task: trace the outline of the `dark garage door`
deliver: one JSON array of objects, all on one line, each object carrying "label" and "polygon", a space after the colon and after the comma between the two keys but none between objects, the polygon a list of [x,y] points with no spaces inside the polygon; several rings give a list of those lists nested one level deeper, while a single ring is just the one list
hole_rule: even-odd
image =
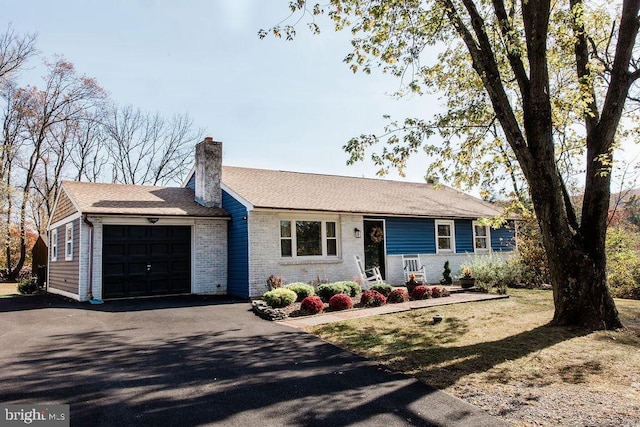
[{"label": "dark garage door", "polygon": [[103,230],[103,298],[112,298],[189,293],[191,280],[191,229],[187,226],[144,226],[104,225]]}]

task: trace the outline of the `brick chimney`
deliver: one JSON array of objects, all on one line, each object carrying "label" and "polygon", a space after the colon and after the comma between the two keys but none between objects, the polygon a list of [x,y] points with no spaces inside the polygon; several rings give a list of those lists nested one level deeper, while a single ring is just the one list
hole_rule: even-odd
[{"label": "brick chimney", "polygon": [[221,185],[222,163],[222,143],[214,140],[210,137],[206,137],[204,140],[196,145],[195,162],[195,201],[202,206],[211,207],[221,207],[222,203]]}]

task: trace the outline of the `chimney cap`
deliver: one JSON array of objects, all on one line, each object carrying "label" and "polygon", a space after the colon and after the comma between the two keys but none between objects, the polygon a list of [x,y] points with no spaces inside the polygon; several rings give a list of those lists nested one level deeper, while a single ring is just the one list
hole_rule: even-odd
[{"label": "chimney cap", "polygon": [[213,137],[208,136],[204,138],[204,142],[205,141],[211,142],[214,141]]}]

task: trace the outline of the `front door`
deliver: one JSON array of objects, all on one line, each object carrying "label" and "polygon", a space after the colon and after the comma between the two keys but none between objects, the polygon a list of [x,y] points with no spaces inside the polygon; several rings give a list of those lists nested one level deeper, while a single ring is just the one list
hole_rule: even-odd
[{"label": "front door", "polygon": [[379,267],[383,279],[386,277],[385,272],[385,245],[384,224],[384,220],[370,220],[364,219],[364,240],[365,268]]}]

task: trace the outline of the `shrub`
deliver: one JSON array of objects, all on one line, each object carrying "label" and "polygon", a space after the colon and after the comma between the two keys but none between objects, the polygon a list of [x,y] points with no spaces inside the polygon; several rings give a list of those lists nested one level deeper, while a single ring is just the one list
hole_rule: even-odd
[{"label": "shrub", "polygon": [[278,288],[271,291],[266,292],[263,296],[263,300],[270,306],[275,308],[284,307],[288,306],[295,302],[297,298],[297,294],[293,291],[289,289],[285,288]]},{"label": "shrub", "polygon": [[324,310],[324,304],[321,299],[317,296],[310,296],[303,299],[301,303],[301,311],[307,314],[318,314]]},{"label": "shrub", "polygon": [[335,282],[332,284],[342,285],[344,285],[350,288],[349,295],[352,297],[354,297],[361,293],[362,291],[360,284],[355,281],[343,281],[339,282]]},{"label": "shrub", "polygon": [[277,275],[276,275],[271,274],[267,279],[267,283],[269,288],[269,290],[272,290],[282,287],[285,283],[283,278]]},{"label": "shrub", "polygon": [[27,277],[26,278],[22,278],[18,284],[17,289],[21,294],[32,294],[38,291],[39,287],[35,278]]},{"label": "shrub", "polygon": [[520,281],[527,283],[531,287],[537,287],[543,284],[550,283],[550,277],[546,253],[543,245],[541,233],[535,216],[531,214],[524,214],[518,222],[517,241],[517,246],[520,257],[518,261],[520,274]]},{"label": "shrub", "polygon": [[301,301],[306,297],[315,295],[315,291],[312,285],[300,282],[297,282],[289,284],[284,287],[293,291],[297,294],[297,301]]},{"label": "shrub", "polygon": [[386,304],[386,297],[379,292],[374,290],[367,290],[362,293],[361,300],[361,304],[367,307],[374,307],[381,306]]},{"label": "shrub", "polygon": [[475,257],[472,262],[461,265],[460,275],[464,275],[466,270],[473,272],[473,276],[476,280],[476,286],[480,286],[483,283],[488,288],[504,285],[505,286],[514,286],[520,284],[524,277],[522,262],[520,258],[514,256],[507,258],[490,254]]},{"label": "shrub", "polygon": [[409,297],[408,293],[405,289],[399,288],[391,291],[387,298],[387,302],[390,303],[401,303],[409,301]]},{"label": "shrub", "polygon": [[337,282],[335,283],[319,285],[317,293],[323,301],[327,301],[333,296],[340,293],[350,295],[351,293],[351,287],[345,284],[345,282]]},{"label": "shrub", "polygon": [[621,298],[640,299],[640,258],[637,248],[640,243],[637,235],[621,228],[610,228],[607,232],[606,249],[607,247],[607,278],[611,293],[613,297]]},{"label": "shrub", "polygon": [[412,293],[414,288],[417,286],[421,285],[421,283],[417,281],[416,280],[415,274],[411,273],[409,277],[409,279],[405,284],[407,288],[408,293],[410,294]]},{"label": "shrub", "polygon": [[412,299],[415,300],[420,300],[432,298],[430,290],[427,286],[423,285],[420,285],[415,287],[411,295]]},{"label": "shrub", "polygon": [[489,293],[491,288],[491,285],[485,282],[480,281],[476,281],[476,287],[479,292],[484,293]]},{"label": "shrub", "polygon": [[444,265],[443,276],[443,277],[440,281],[441,286],[442,285],[450,285],[454,282],[451,276],[451,271],[449,263],[449,261],[446,261]]},{"label": "shrub", "polygon": [[382,294],[386,298],[392,292],[393,288],[391,285],[384,283],[377,283],[370,286],[370,290],[375,290]]},{"label": "shrub", "polygon": [[345,294],[337,294],[332,296],[329,301],[329,305],[330,309],[338,311],[339,310],[344,310],[349,309],[353,307],[353,302],[350,296]]},{"label": "shrub", "polygon": [[449,291],[445,288],[437,286],[435,286],[430,289],[430,293],[433,298],[445,297],[450,295]]}]

